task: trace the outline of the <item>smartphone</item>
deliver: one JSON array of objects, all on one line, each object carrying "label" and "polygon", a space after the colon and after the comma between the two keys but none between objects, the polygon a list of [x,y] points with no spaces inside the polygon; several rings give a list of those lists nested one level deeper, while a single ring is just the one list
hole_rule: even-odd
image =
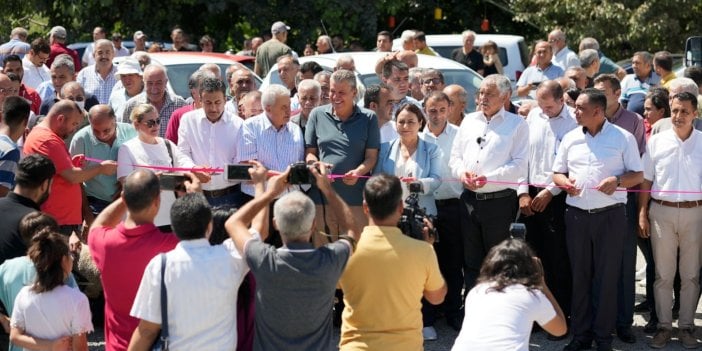
[{"label": "smartphone", "polygon": [[179,190],[184,191],[185,187],[184,183],[188,178],[181,173],[162,173],[159,178],[160,186],[162,190],[172,191]]},{"label": "smartphone", "polygon": [[250,174],[248,170],[253,167],[252,165],[232,164],[228,164],[226,170],[226,179],[231,181],[240,180],[251,180]]}]

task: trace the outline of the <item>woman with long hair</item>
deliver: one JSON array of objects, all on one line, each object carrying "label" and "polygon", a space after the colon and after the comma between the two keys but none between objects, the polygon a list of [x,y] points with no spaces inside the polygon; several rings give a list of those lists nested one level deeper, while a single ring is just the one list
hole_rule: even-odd
[{"label": "woman with long hair", "polygon": [[36,279],[34,283],[21,289],[15,300],[11,321],[10,341],[17,346],[33,350],[87,350],[87,333],[93,331],[88,300],[86,296],[78,290],[63,284],[73,268],[73,257],[70,251],[66,237],[49,229],[42,230],[32,238],[28,254],[36,269]]},{"label": "woman with long hair", "polygon": [[465,304],[465,316],[462,328],[451,350],[528,350],[532,325],[535,321],[547,332],[556,336],[564,335],[568,330],[563,312],[545,283],[542,265],[533,252],[522,239],[507,239],[490,250],[483,263],[476,286],[469,292]]}]

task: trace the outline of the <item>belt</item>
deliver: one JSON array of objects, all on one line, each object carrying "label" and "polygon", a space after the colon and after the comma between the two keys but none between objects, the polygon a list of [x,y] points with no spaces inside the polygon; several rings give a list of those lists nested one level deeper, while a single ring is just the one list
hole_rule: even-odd
[{"label": "belt", "polygon": [[612,205],[599,208],[591,209],[587,210],[579,208],[574,206],[568,205],[568,207],[574,209],[591,214],[596,214],[604,212],[613,209],[621,207],[625,206],[624,205],[623,203],[617,203]]},{"label": "belt", "polygon": [[460,203],[460,200],[456,198],[451,198],[447,199],[439,199],[435,200],[436,205],[439,206],[451,206],[456,205]]},{"label": "belt", "polygon": [[203,194],[207,197],[214,198],[224,196],[237,191],[240,190],[240,184],[236,184],[238,185],[231,186],[223,189],[215,190],[207,191],[209,190],[203,190]]},{"label": "belt", "polygon": [[697,207],[702,206],[702,200],[692,201],[672,202],[660,200],[653,198],[651,200],[663,206],[669,207],[680,208],[693,208]]},{"label": "belt", "polygon": [[486,193],[481,193],[469,191],[467,193],[469,198],[475,199],[480,201],[487,200],[503,198],[516,194],[516,191],[513,189],[506,189],[494,192]]}]

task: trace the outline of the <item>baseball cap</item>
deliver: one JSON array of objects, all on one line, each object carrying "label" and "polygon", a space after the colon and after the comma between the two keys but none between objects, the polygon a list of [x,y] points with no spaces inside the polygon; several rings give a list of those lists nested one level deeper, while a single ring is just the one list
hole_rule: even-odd
[{"label": "baseball cap", "polygon": [[290,30],[291,28],[284,23],[285,22],[278,21],[274,23],[271,28],[271,33],[273,34],[277,34],[282,32],[286,32]]},{"label": "baseball cap", "polygon": [[49,35],[49,36],[53,35],[55,37],[64,39],[67,37],[67,33],[65,28],[61,26],[55,26],[50,30]]},{"label": "baseball cap", "polygon": [[140,39],[146,37],[146,35],[141,31],[136,31],[133,36],[134,41],[135,40]]},{"label": "baseball cap", "polygon": [[136,59],[128,58],[123,61],[117,66],[117,70],[115,74],[115,79],[119,79],[122,74],[128,75],[129,74],[137,74],[142,75],[142,71],[139,63]]}]

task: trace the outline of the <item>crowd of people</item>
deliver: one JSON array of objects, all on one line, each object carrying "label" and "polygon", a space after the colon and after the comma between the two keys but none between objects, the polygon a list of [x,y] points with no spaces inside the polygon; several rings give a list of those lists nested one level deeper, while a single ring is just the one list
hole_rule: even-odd
[{"label": "crowd of people", "polygon": [[[334,349],[333,326],[341,326],[340,350],[421,350],[423,342],[438,339],[434,323],[441,318],[459,333],[452,350],[527,349],[534,321],[554,340],[572,338],[563,350],[611,349],[614,334],[625,343],[636,343],[632,328],[634,311],[650,311],[645,331],[654,334],[649,346],[662,349],[670,342],[677,317],[678,339],[687,349],[699,347],[693,332],[700,287],[702,211],[702,134],[698,114],[702,68],[688,67],[683,78],[675,76],[670,52],[635,52],[631,75],[601,53],[594,37],[581,40],[578,54],[568,48],[565,33],[558,28],[534,44],[533,61],[514,85],[503,73],[495,42],[474,48],[476,33],[466,30],[451,58],[485,76],[475,97],[458,84],[447,85],[440,69],[417,68],[417,55],[436,55],[421,31],[402,32],[403,50],[391,52],[392,34],[378,32],[376,51],[388,51],[375,65],[380,83],[368,86],[360,97],[352,56],[340,56],[332,73],[313,62],[298,64],[297,53],[286,44],[289,26],[279,21],[272,25],[270,39],[254,38],[246,54],[256,56],[254,71],[236,63],[223,72],[218,65],[205,64],[189,77],[189,98],[170,92],[166,67],[149,60],[143,31],[134,32],[134,53],[121,46],[121,35],[97,27],[82,59],[66,45],[66,29],[57,25],[47,36],[26,43],[27,31],[16,27],[9,42],[1,45],[0,120],[0,274],[4,349],[87,349],[86,333],[93,331],[91,314],[103,315],[106,350],[148,350],[156,340],[167,340],[171,350],[215,349],[262,350]],[[635,305],[635,268],[637,245],[646,258],[646,302]],[[419,239],[401,230],[397,223],[416,220],[405,209],[421,208]],[[258,91],[254,75],[265,76],[276,63],[281,82]],[[335,38],[320,36],[316,42],[317,54],[343,50]],[[188,50],[182,29],[173,30],[173,50]],[[245,177],[230,177],[229,165],[247,166]],[[204,51],[213,49],[215,40],[206,35],[199,42]],[[516,221],[527,227],[524,238],[518,238]],[[478,110],[465,114],[465,106],[474,100]],[[112,62],[116,55],[130,56],[117,65]],[[524,98],[516,106],[512,95]]]}]

